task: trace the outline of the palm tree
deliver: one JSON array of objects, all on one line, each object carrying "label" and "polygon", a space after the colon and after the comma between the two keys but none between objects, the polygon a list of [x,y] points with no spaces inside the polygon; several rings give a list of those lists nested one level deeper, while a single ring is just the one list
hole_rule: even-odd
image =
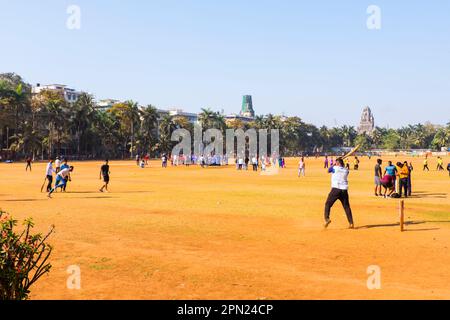
[{"label": "palm tree", "polygon": [[439,149],[443,147],[448,147],[450,144],[450,130],[447,128],[441,128],[436,134],[432,142],[432,145],[437,149]]},{"label": "palm tree", "polygon": [[352,145],[354,139],[356,138],[357,134],[357,133],[354,127],[352,126],[348,126],[344,125],[341,129],[342,139],[343,137],[344,146],[349,147]]},{"label": "palm tree", "polygon": [[209,108],[202,108],[200,113],[198,119],[203,129],[208,129],[212,128],[214,123],[215,113]]},{"label": "palm tree", "polygon": [[71,121],[73,124],[75,131],[76,140],[77,148],[77,154],[80,158],[81,146],[81,140],[83,133],[87,131],[91,126],[93,118],[93,114],[95,113],[94,104],[92,96],[86,93],[82,93],[76,102],[72,107],[71,114]]},{"label": "palm tree", "polygon": [[156,136],[157,132],[158,121],[159,115],[157,110],[153,105],[149,105],[140,110],[141,124],[141,131],[142,143],[147,150],[150,150],[151,144],[155,141],[154,137]]},{"label": "palm tree", "polygon": [[171,137],[172,133],[177,127],[176,122],[175,124],[173,116],[167,114],[162,117],[162,118],[160,122],[159,129],[159,133],[160,133],[158,146],[157,146],[160,151],[164,153],[168,153],[171,149],[172,144]]},{"label": "palm tree", "polygon": [[130,157],[133,158],[135,145],[134,145],[136,129],[139,127],[140,117],[138,104],[130,100],[123,103],[118,103],[112,106],[112,107],[108,112],[113,114],[117,118],[120,123],[120,134],[122,137],[125,148],[126,150],[128,145],[130,145],[129,151],[130,153]]}]

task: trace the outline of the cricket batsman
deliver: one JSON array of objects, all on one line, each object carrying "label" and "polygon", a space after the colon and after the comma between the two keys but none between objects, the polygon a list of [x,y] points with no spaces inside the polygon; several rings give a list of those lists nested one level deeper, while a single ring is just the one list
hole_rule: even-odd
[{"label": "cricket batsman", "polygon": [[346,214],[349,224],[349,229],[354,229],[354,225],[351,207],[350,206],[348,191],[348,180],[349,170],[344,167],[344,161],[342,158],[338,158],[334,166],[329,168],[328,172],[332,174],[332,189],[329,195],[325,205],[325,223],[324,227],[327,229],[331,222],[330,217],[330,211],[332,207],[337,200],[340,200],[345,210]]}]

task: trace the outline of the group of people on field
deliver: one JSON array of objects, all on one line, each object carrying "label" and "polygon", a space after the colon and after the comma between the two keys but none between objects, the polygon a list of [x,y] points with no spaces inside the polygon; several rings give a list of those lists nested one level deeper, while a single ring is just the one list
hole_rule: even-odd
[{"label": "group of people on field", "polygon": [[[50,198],[55,191],[60,188],[62,192],[66,192],[67,185],[70,180],[71,182],[71,172],[73,172],[74,168],[73,166],[69,166],[66,158],[61,161],[57,156],[56,160],[52,159],[47,163],[46,170],[46,179],[48,182],[47,187],[48,197]],[[54,186],[52,186],[53,182],[53,174],[55,174],[56,181]],[[31,171],[31,166],[27,158],[27,170],[29,165]],[[54,163],[55,167],[52,167]]]},{"label": "group of people on field", "polygon": [[[72,181],[71,173],[74,171],[74,166],[69,165],[67,159],[60,160],[59,156],[55,159],[51,158],[47,164],[45,170],[45,180],[41,190],[42,193],[45,183],[47,183],[46,190],[48,198],[52,198],[52,194],[61,188],[61,192],[66,192],[68,182]],[[100,171],[100,179],[103,180],[103,184],[99,191],[102,192],[108,192],[108,187],[110,180],[110,176],[109,161],[105,159],[105,163],[101,166]],[[31,165],[32,161],[31,158],[26,158],[26,171],[31,170]],[[55,184],[53,185],[54,176],[55,178]]]},{"label": "group of people on field", "polygon": [[412,196],[412,173],[414,169],[413,164],[406,161],[402,162],[398,162],[394,165],[392,161],[388,161],[388,165],[382,170],[383,161],[378,158],[375,168],[375,196],[381,196],[385,198],[389,197],[400,198],[403,196],[406,198]]},{"label": "group of people on field", "polygon": [[[437,162],[436,171],[445,171],[444,167],[444,163],[443,159],[439,156],[437,158]],[[424,162],[423,167],[423,171],[430,171],[429,167],[428,156],[426,156]],[[447,171],[449,171],[449,176],[450,174],[450,162],[447,166]]]}]

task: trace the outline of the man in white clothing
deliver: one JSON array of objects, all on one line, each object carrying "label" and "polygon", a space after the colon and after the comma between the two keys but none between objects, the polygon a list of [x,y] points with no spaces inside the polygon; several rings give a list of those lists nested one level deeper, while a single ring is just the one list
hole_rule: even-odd
[{"label": "man in white clothing", "polygon": [[330,168],[328,172],[332,174],[332,189],[329,195],[325,205],[325,228],[327,228],[331,222],[330,217],[330,212],[332,207],[337,200],[340,200],[345,210],[346,214],[349,224],[349,229],[354,229],[354,225],[351,207],[350,206],[348,191],[348,180],[349,170],[344,167],[344,162],[342,158],[338,158],[334,166]]},{"label": "man in white clothing", "polygon": [[[52,189],[53,175],[53,174],[55,171],[53,168],[53,164],[54,160],[52,159],[51,158],[46,167],[46,175],[48,182],[47,188],[47,192],[48,192]],[[41,191],[42,193],[42,190]]]},{"label": "man in white clothing", "polygon": [[70,173],[73,172],[74,168],[73,166],[68,167],[70,168],[66,168],[62,170],[57,174],[56,179],[55,187],[50,190],[48,194],[48,198],[51,198],[52,193],[58,188],[62,188],[66,185],[67,181],[71,181],[71,178]]}]

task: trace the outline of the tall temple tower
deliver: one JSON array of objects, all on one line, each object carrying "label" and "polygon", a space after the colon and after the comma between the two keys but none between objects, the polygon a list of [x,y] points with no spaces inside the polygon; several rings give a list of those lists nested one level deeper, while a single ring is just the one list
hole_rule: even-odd
[{"label": "tall temple tower", "polygon": [[358,128],[358,134],[362,134],[367,133],[365,134],[371,135],[375,129],[375,123],[374,116],[372,113],[371,109],[367,106],[363,111],[361,118],[360,126]]},{"label": "tall temple tower", "polygon": [[253,118],[255,117],[255,112],[253,108],[252,97],[251,95],[245,95],[243,98],[242,108],[240,114],[240,116],[244,117]]}]

